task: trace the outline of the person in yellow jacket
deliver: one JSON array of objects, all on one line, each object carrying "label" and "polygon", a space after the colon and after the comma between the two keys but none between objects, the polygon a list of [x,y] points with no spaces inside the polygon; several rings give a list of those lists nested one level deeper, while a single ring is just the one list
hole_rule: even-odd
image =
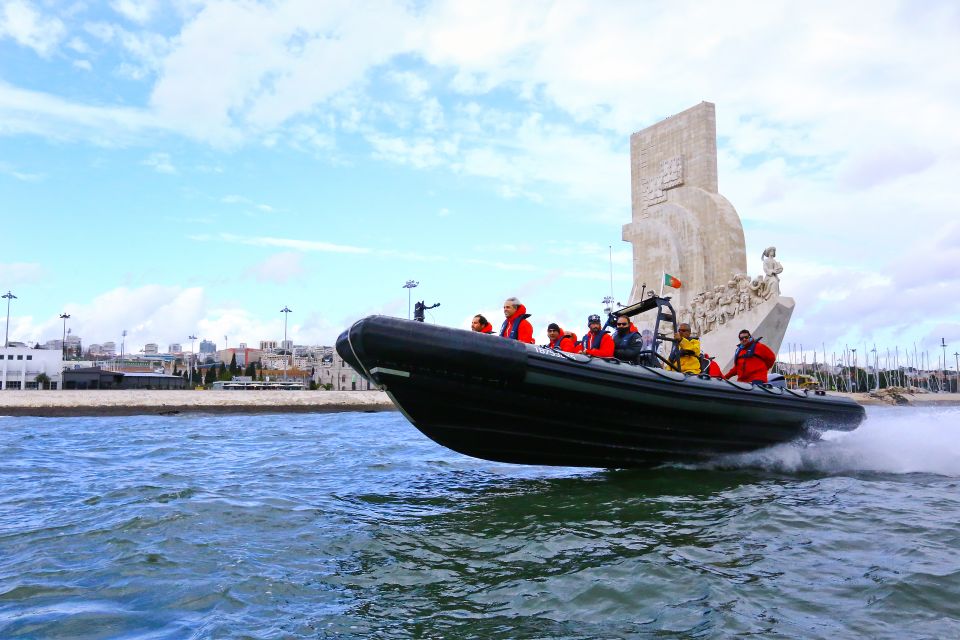
[{"label": "person in yellow jacket", "polygon": [[675,343],[669,359],[672,369],[687,374],[699,374],[701,370],[701,363],[700,359],[701,349],[699,340],[691,337],[691,330],[689,324],[684,323],[679,325],[678,330],[674,337]]}]

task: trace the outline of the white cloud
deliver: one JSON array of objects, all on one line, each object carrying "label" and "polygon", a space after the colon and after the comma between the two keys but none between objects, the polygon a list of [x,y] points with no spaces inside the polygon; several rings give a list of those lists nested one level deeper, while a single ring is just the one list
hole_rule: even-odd
[{"label": "white cloud", "polygon": [[115,0],[110,4],[114,10],[128,19],[134,22],[141,24],[148,22],[153,16],[159,8],[159,2],[156,0]]},{"label": "white cloud", "polygon": [[15,287],[22,284],[32,284],[41,281],[47,274],[46,269],[38,263],[0,263],[0,282],[4,283],[6,288]]},{"label": "white cloud", "polygon": [[157,172],[167,174],[173,174],[177,173],[176,167],[172,164],[172,160],[170,154],[159,152],[151,153],[141,164],[151,167]]},{"label": "white cloud", "polygon": [[21,45],[33,49],[38,55],[49,58],[66,34],[66,29],[60,18],[44,16],[37,10],[33,4],[25,0],[9,0],[0,6],[0,38],[9,37]]},{"label": "white cloud", "polygon": [[247,269],[245,273],[259,281],[283,284],[301,278],[307,273],[303,263],[303,257],[302,253],[286,252],[273,255]]},{"label": "white cloud", "polygon": [[92,64],[87,60],[74,60],[72,64],[76,68],[86,71],[92,71]]}]

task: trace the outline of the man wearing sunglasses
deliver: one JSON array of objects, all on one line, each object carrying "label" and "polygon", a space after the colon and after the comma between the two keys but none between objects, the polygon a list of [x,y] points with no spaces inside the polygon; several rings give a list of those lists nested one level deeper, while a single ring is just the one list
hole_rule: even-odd
[{"label": "man wearing sunglasses", "polygon": [[767,375],[768,371],[775,364],[776,356],[770,348],[760,342],[760,338],[754,339],[749,331],[745,329],[739,332],[739,344],[735,352],[734,363],[730,370],[723,376],[727,379],[736,376],[739,382],[753,383],[766,383],[768,379]]},{"label": "man wearing sunglasses", "polygon": [[621,315],[616,318],[616,331],[613,337],[615,349],[614,352],[614,357],[622,361],[636,363],[640,354],[643,349],[643,341],[640,333],[631,327],[630,319],[626,316]]},{"label": "man wearing sunglasses", "polygon": [[669,359],[674,370],[687,374],[695,375],[701,373],[701,363],[700,358],[701,348],[699,340],[691,336],[691,329],[688,323],[680,324],[674,337],[674,345]]}]

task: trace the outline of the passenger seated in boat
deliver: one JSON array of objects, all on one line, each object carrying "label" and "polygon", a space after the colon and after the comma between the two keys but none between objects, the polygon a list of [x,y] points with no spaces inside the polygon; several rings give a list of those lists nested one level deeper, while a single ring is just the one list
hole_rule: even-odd
[{"label": "passenger seated in boat", "polygon": [[723,377],[723,372],[712,356],[705,352],[701,353],[701,373],[705,373],[712,377],[720,378]]},{"label": "passenger seated in boat", "polygon": [[601,329],[601,320],[599,315],[593,314],[588,317],[588,325],[589,331],[583,338],[580,344],[580,351],[585,354],[596,357],[613,357],[615,348],[613,338],[605,331]]},{"label": "passenger seated in boat", "polygon": [[549,340],[548,348],[555,348],[565,352],[577,352],[577,337],[575,334],[563,331],[557,323],[551,323],[547,329],[547,333]]},{"label": "passenger seated in boat", "polygon": [[493,327],[482,314],[478,314],[473,317],[471,324],[471,330],[475,332],[484,333],[488,334],[493,332]]},{"label": "passenger seated in boat", "polygon": [[772,350],[760,342],[761,338],[754,339],[748,330],[744,329],[738,335],[740,343],[735,351],[734,363],[730,370],[724,374],[724,378],[729,379],[736,375],[739,382],[754,383],[766,383],[768,370],[776,363],[776,356]]},{"label": "passenger seated in boat", "polygon": [[696,375],[701,372],[701,363],[700,359],[701,349],[699,340],[691,336],[691,330],[689,324],[681,323],[674,337],[674,345],[669,358],[671,368],[682,373]]},{"label": "passenger seated in boat", "polygon": [[503,307],[505,318],[506,318],[501,328],[499,335],[509,339],[513,339],[530,344],[535,344],[532,325],[527,319],[531,315],[526,312],[525,306],[515,297],[511,297],[504,301]]},{"label": "passenger seated in boat", "polygon": [[633,363],[637,362],[643,348],[643,340],[640,334],[638,333],[628,317],[622,315],[617,317],[616,322],[616,331],[613,337],[615,348],[613,356],[620,360]]}]

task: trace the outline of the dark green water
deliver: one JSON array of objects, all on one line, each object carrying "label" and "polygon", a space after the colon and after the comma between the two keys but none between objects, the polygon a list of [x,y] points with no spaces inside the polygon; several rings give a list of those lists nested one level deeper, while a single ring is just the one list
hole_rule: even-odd
[{"label": "dark green water", "polygon": [[960,409],[872,409],[862,429],[806,447],[785,446],[696,468],[676,467],[637,472],[518,467],[475,460],[447,451],[423,437],[398,414],[137,417],[52,419],[0,418],[0,638],[578,638],[755,636],[765,638],[960,638]]}]

